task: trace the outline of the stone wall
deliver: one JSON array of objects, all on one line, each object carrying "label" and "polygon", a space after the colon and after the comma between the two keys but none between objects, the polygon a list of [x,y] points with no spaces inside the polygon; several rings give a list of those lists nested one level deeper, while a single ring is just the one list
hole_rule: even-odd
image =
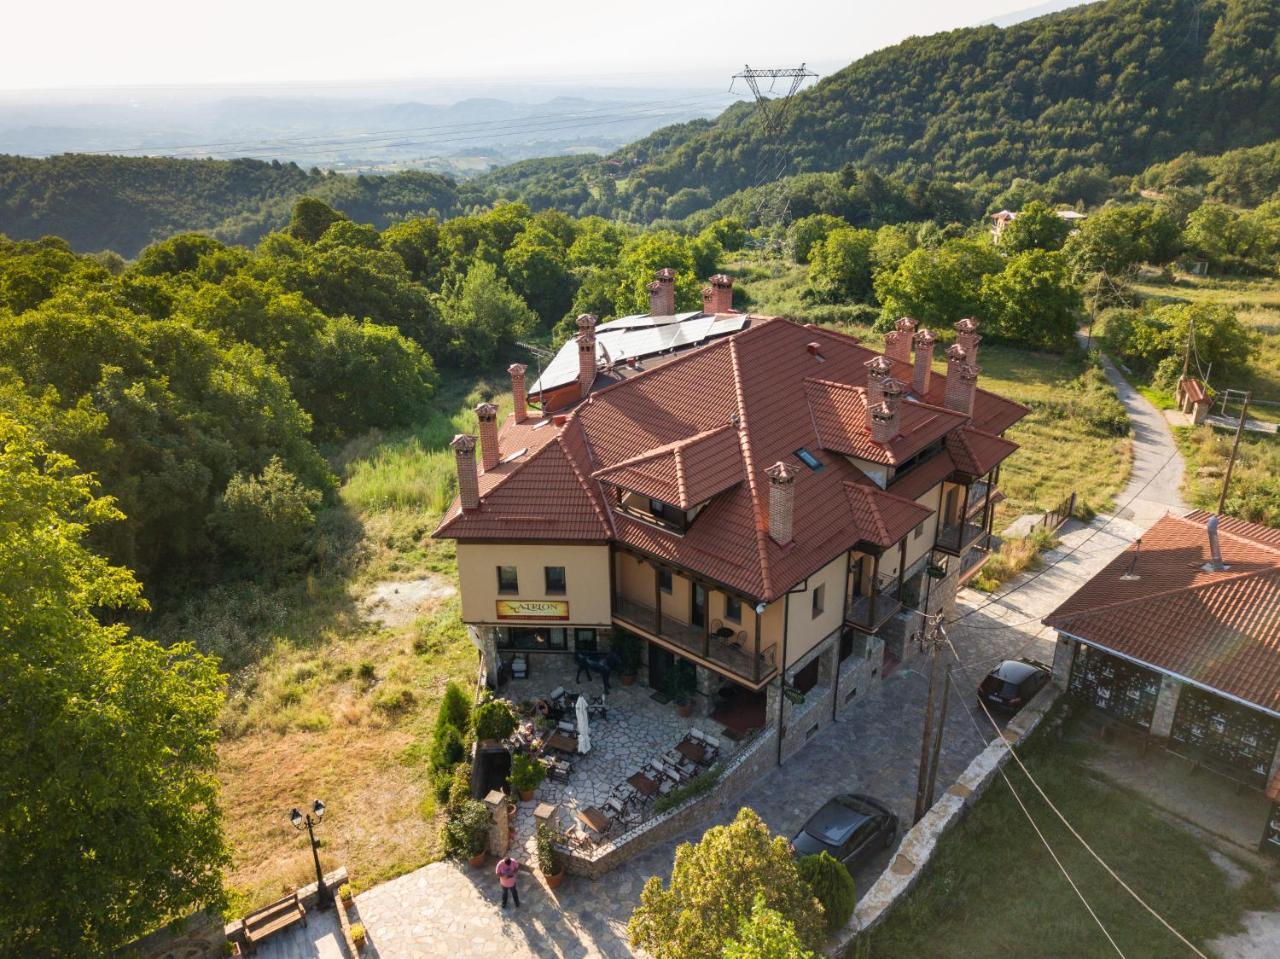
[{"label": "stone wall", "polygon": [[[335,870],[324,875],[325,886],[336,896],[338,889],[348,882],[349,877],[345,866],[340,866]],[[308,912],[315,909],[318,899],[319,885],[314,882],[297,890],[300,902]],[[224,936],[226,940],[244,943],[243,920],[236,920],[224,926]]]},{"label": "stone wall", "polygon": [[127,959],[222,959],[225,955],[225,943],[227,939],[221,918],[208,911],[201,911],[185,918],[177,920],[139,940],[120,952]]},{"label": "stone wall", "polygon": [[1075,641],[1059,632],[1053,656],[1052,673],[1053,683],[1063,689],[1069,687],[1071,670],[1075,652]]},{"label": "stone wall", "polygon": [[710,791],[658,816],[619,836],[613,841],[600,844],[589,851],[561,849],[567,873],[596,880],[635,857],[709,819],[776,763],[777,737],[775,728],[769,727],[741,747],[730,760],[719,781]]},{"label": "stone wall", "polygon": [[905,833],[889,866],[860,900],[849,923],[831,938],[825,953],[833,957],[841,956],[859,934],[872,928],[883,921],[894,904],[911,890],[923,875],[941,838],[982,795],[1010,758],[1010,747],[1020,745],[1038,726],[1062,693],[1058,685],[1050,682],[1007,725],[1003,738],[998,738],[973,760],[962,774],[933,805],[921,820]]},{"label": "stone wall", "polygon": [[1171,734],[1172,728],[1182,683],[1168,676],[1163,674],[1149,732],[1153,737],[1168,738]]}]

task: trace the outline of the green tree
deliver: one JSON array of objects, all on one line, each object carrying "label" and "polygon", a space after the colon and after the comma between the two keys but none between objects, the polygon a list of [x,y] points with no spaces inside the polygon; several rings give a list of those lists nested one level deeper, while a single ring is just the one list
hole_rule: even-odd
[{"label": "green tree", "polygon": [[846,924],[853,913],[857,899],[854,881],[847,868],[825,851],[817,855],[809,855],[799,859],[798,868],[802,879],[808,884],[823,907],[828,931],[833,932]]},{"label": "green tree", "polygon": [[448,284],[443,295],[443,312],[449,327],[449,354],[458,362],[468,366],[477,366],[494,362],[521,336],[537,324],[537,316],[498,274],[495,266],[483,260],[476,260],[463,278]]},{"label": "green tree", "polygon": [[771,837],[756,812],[743,807],[730,825],[711,827],[697,844],[685,843],[678,847],[669,884],[665,889],[659,877],[650,877],[628,925],[629,943],[657,959],[700,959],[717,955],[751,915],[758,895],[764,907],[774,910],[793,927],[801,944],[816,949],[825,935],[822,908],[800,876],[787,843],[782,837]]},{"label": "green tree", "polygon": [[312,197],[302,197],[295,202],[287,232],[293,237],[307,244],[315,244],[332,224],[344,218],[341,214],[325,203]]},{"label": "green tree", "polygon": [[797,263],[804,264],[810,262],[811,253],[816,246],[821,243],[834,231],[850,225],[840,217],[823,213],[808,216],[797,219],[788,230],[788,241],[791,247],[793,256]]},{"label": "green tree", "polygon": [[1012,222],[1001,233],[999,247],[1002,253],[1010,255],[1033,249],[1057,251],[1061,248],[1071,229],[1071,225],[1046,203],[1036,200],[1023,207]]},{"label": "green tree", "polygon": [[531,225],[522,232],[503,256],[507,276],[512,288],[538,315],[544,324],[550,325],[561,319],[570,308],[572,293],[571,277],[568,271],[565,248],[558,239],[542,227]]},{"label": "green tree", "polygon": [[302,560],[304,544],[315,524],[315,514],[323,497],[321,493],[304,485],[287,470],[278,456],[273,456],[259,475],[238,474],[230,480],[213,513],[210,521],[222,540],[262,572],[278,573],[297,565]]},{"label": "green tree", "polygon": [[96,613],[142,609],[139,585],[126,570],[111,565],[85,547],[86,529],[121,516],[69,459],[46,448],[11,418],[0,414],[0,663],[6,691],[0,698],[0,787],[6,800],[0,807],[0,954],[87,958],[107,955],[171,917],[222,903],[221,870],[230,860],[220,824],[216,762],[217,723],[225,686],[213,662],[183,643],[165,649],[130,633],[126,625],[103,625]]},{"label": "green tree", "polygon": [[936,250],[918,248],[906,256],[892,273],[883,272],[875,276],[875,291],[883,307],[881,318],[891,320],[901,316],[911,316],[924,325],[937,328],[948,327],[961,317],[981,315],[983,304],[981,292],[983,277],[1000,271],[1005,263],[986,240],[949,240]]},{"label": "green tree", "polygon": [[735,938],[726,942],[721,953],[722,959],[816,959],[816,953],[805,945],[792,924],[780,913],[766,905],[763,896],[757,894],[750,916],[742,921]]},{"label": "green tree", "polygon": [[873,294],[872,265],[871,253],[876,240],[876,233],[870,230],[842,227],[833,230],[812,249],[808,278],[810,289],[817,301],[831,303],[865,300]]},{"label": "green tree", "polygon": [[617,312],[621,314],[641,314],[649,312],[648,284],[653,281],[655,272],[667,267],[675,271],[676,311],[700,309],[702,280],[698,272],[692,245],[687,238],[669,231],[653,231],[628,240],[623,246],[618,263],[619,284],[613,297]]},{"label": "green tree", "polygon": [[1064,247],[1070,257],[1077,272],[1082,275],[1104,271],[1113,275],[1123,274],[1129,268],[1145,263],[1165,264],[1178,254],[1179,242],[1177,226],[1165,209],[1153,206],[1111,206],[1091,215],[1068,240]]},{"label": "green tree", "polygon": [[1033,248],[1012,255],[1001,272],[982,276],[980,294],[984,334],[1033,349],[1065,351],[1072,347],[1074,331],[1078,328],[1082,301],[1066,257],[1062,253]]}]

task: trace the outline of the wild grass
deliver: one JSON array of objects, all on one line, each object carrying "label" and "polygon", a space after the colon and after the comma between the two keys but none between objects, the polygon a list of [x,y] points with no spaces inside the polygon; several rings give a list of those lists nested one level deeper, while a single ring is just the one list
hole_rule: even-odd
[{"label": "wild grass", "polygon": [[1055,546],[1057,541],[1053,534],[1042,527],[1038,527],[1028,535],[1004,541],[998,550],[992,554],[979,572],[969,584],[975,588],[987,592],[993,592],[1001,585],[1023,572],[1040,568],[1043,564],[1041,557],[1042,552]]},{"label": "wild grass", "polygon": [[[980,956],[1016,956],[1025,959],[1110,955],[1113,950],[1066,883],[1002,780],[997,779],[956,828],[942,839],[924,879],[857,948],[875,959],[969,959]],[[1274,908],[1276,897],[1263,873],[1249,865],[1250,879],[1236,889],[1197,839],[1166,821],[1140,798],[1099,779],[1085,764],[1092,746],[1040,737],[1020,752],[1035,776],[1067,818],[1144,899],[1196,944],[1241,930],[1244,911]],[[1164,959],[1186,950],[1114,882],[1057,820],[1012,763],[1008,776],[1050,844],[1129,959]]]},{"label": "wild grass", "polygon": [[[1245,432],[1242,436],[1224,511],[1229,515],[1271,527],[1280,527],[1280,437]],[[1186,461],[1183,495],[1191,506],[1216,511],[1234,436],[1231,432],[1203,426],[1178,428],[1173,432]]]}]

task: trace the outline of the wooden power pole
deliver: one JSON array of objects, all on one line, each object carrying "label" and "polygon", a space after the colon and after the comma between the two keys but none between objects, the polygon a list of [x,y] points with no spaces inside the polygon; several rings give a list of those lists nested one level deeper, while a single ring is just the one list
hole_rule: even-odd
[{"label": "wooden power pole", "polygon": [[1251,391],[1246,391],[1233,443],[1217,507],[1217,513],[1223,513],[1240,441],[1245,425],[1248,408],[1251,400]]},{"label": "wooden power pole", "polygon": [[[939,613],[929,621],[921,641],[928,648],[930,658],[929,685],[923,723],[921,753],[918,774],[914,822],[918,822],[929,809],[928,795],[930,778],[931,758],[936,757],[940,744],[934,748],[933,721],[935,694],[938,678],[938,661],[939,653],[947,638],[943,625],[943,615]],[[940,738],[942,731],[941,726],[937,731]]]}]

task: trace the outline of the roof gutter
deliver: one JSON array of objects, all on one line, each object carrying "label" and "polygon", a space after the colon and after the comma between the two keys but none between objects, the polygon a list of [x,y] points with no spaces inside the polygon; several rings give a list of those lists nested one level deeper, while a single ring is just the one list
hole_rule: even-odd
[{"label": "roof gutter", "polygon": [[1265,707],[1163,667],[1120,652],[1095,641],[1089,640],[1058,627],[1053,627],[1060,635],[1068,637],[1093,648],[1098,649],[1116,657],[1175,679],[1181,682],[1251,709],[1262,712],[1280,720],[1280,712]]}]

